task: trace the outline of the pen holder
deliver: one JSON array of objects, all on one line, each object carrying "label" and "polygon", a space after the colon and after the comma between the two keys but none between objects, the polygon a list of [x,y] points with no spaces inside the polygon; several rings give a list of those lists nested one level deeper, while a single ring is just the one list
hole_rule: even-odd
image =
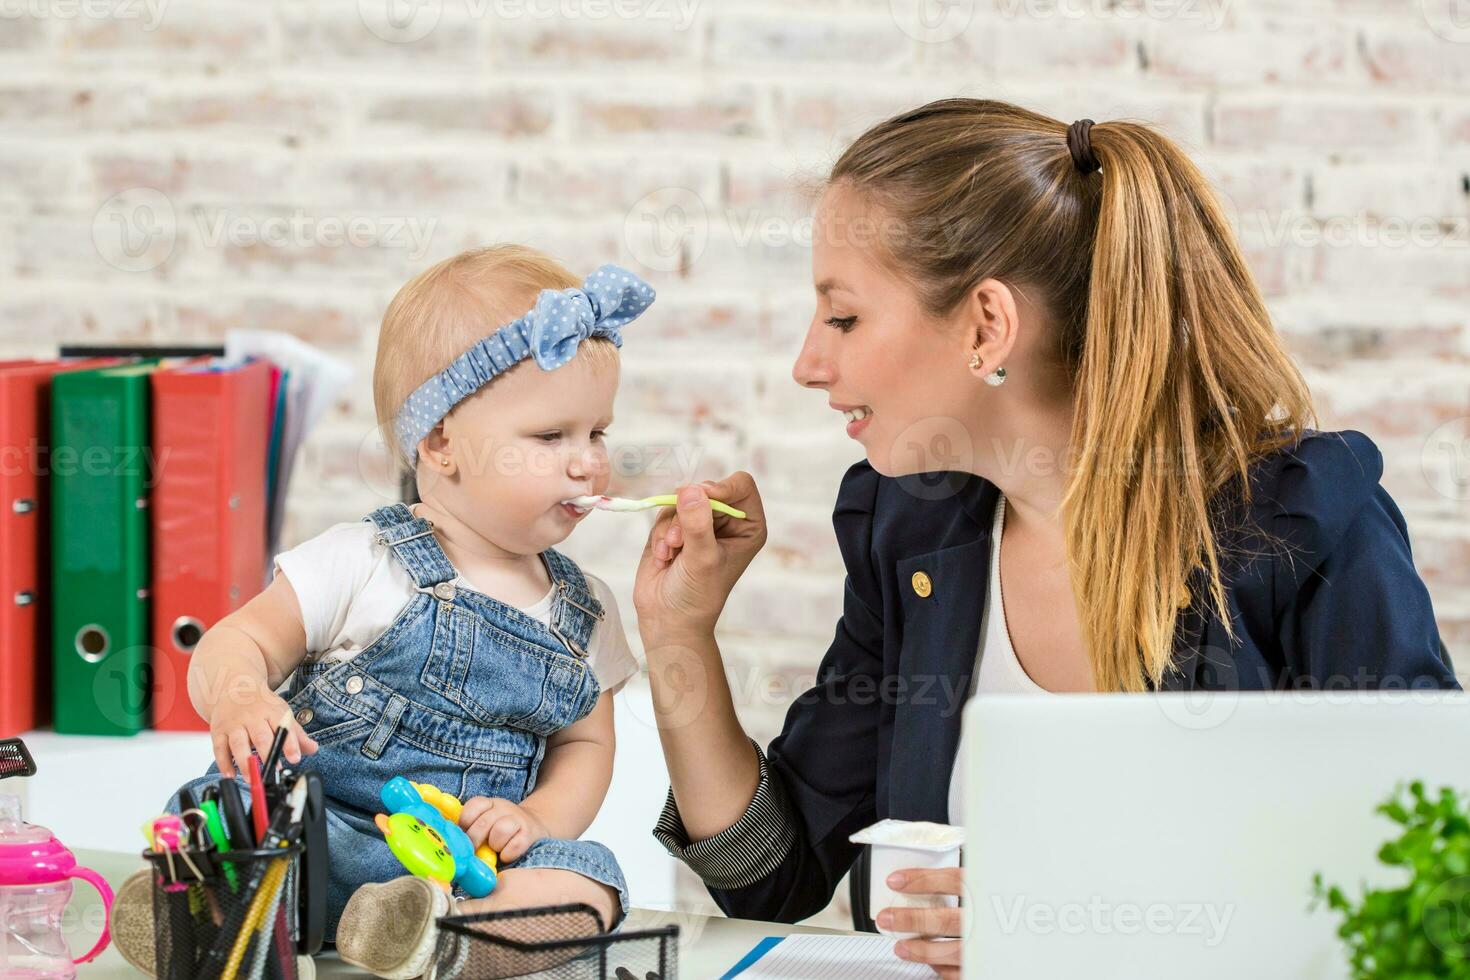
[{"label": "pen holder", "polygon": [[295,867],[304,848],[300,844],[274,850],[233,850],[225,862],[216,851],[191,849],[171,853],[142,852],[153,869],[152,895],[155,929],[155,976],[161,980],[248,980],[253,977],[274,980],[297,980],[296,960],[297,920],[295,896]]},{"label": "pen holder", "polygon": [[582,903],[440,918],[436,953],[424,980],[496,980],[533,974],[540,980],[676,980],[679,926],[639,931],[605,932],[595,909]]}]

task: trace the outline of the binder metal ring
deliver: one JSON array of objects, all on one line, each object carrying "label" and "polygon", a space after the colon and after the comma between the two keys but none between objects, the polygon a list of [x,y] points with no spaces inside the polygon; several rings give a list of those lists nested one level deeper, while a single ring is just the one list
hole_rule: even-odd
[{"label": "binder metal ring", "polygon": [[179,652],[187,654],[191,653],[204,634],[205,630],[204,624],[196,618],[189,616],[181,616],[173,623],[170,634],[173,645]]},{"label": "binder metal ring", "polygon": [[97,663],[106,657],[110,647],[110,638],[106,630],[100,625],[93,623],[81,628],[76,635],[75,648],[78,655],[84,660],[90,663]]}]

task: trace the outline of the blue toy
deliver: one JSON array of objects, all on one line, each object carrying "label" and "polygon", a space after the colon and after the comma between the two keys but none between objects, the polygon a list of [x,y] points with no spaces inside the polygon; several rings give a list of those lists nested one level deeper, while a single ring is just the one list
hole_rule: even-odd
[{"label": "blue toy", "polygon": [[476,851],[463,829],[456,823],[462,806],[456,798],[426,784],[415,784],[400,775],[385,783],[380,793],[380,799],[390,815],[377,814],[375,822],[383,833],[391,850],[409,872],[435,881],[447,890],[456,883],[471,897],[483,898],[493,890],[497,881],[495,852],[484,844]]}]

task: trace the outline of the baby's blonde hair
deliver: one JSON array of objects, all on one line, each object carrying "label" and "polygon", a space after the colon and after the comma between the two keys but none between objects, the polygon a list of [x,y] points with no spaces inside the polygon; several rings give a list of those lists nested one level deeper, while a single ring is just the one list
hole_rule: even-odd
[{"label": "baby's blonde hair", "polygon": [[[432,266],[402,286],[385,311],[379,334],[373,379],[376,418],[389,450],[397,458],[416,458],[416,447],[399,447],[392,421],[409,396],[428,379],[438,373],[478,341],[531,310],[541,290],[579,287],[582,281],[546,252],[524,245],[506,244],[470,249]],[[606,338],[592,338],[579,345],[577,359],[586,358],[591,366],[603,367],[617,364],[617,347]]]}]

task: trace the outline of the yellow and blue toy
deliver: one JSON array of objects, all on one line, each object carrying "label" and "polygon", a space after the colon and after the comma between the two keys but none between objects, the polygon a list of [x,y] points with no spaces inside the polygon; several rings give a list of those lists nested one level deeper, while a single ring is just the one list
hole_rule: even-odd
[{"label": "yellow and blue toy", "polygon": [[447,891],[457,883],[470,897],[481,898],[489,894],[496,885],[498,858],[486,843],[474,850],[465,831],[457,825],[463,805],[457,798],[430,785],[413,783],[400,775],[387,782],[380,791],[380,798],[389,815],[377,814],[374,821],[384,835],[390,849],[409,872],[437,883]]}]

